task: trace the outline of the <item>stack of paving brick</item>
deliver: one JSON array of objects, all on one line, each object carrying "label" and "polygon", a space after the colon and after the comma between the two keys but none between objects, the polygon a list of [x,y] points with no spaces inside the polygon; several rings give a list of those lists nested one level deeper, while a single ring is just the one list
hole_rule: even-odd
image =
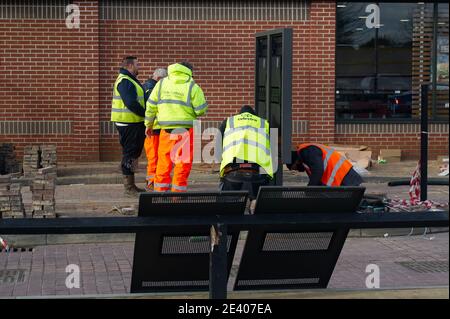
[{"label": "stack of paving brick", "polygon": [[31,186],[32,196],[32,218],[56,218],[55,209],[55,194],[56,172],[56,166],[50,166],[38,170],[34,178]]},{"label": "stack of paving brick", "polygon": [[34,178],[37,173],[38,169],[57,165],[57,154],[56,145],[31,145],[24,148],[24,152],[23,167],[24,177],[29,178]]},{"label": "stack of paving brick", "polygon": [[25,217],[25,210],[22,199],[21,190],[21,184],[19,183],[12,183],[10,187],[10,205],[11,209],[10,213],[5,216],[6,217],[17,218],[21,218]]},{"label": "stack of paving brick", "polygon": [[20,171],[20,167],[19,163],[16,158],[15,149],[14,145],[11,143],[0,143],[0,174],[5,174],[16,173]]},{"label": "stack of paving brick", "polygon": [[3,215],[11,210],[9,199],[9,190],[11,182],[11,176],[9,175],[0,175],[0,217],[3,217]]},{"label": "stack of paving brick", "polygon": [[36,174],[37,171],[40,167],[40,153],[41,153],[39,145],[28,145],[30,146],[25,146],[24,150],[23,165],[23,169],[24,177],[29,178],[33,178]]},{"label": "stack of paving brick", "polygon": [[25,217],[25,211],[22,199],[21,191],[21,187],[20,183],[15,183],[11,184],[11,175],[0,175],[0,217],[5,218],[21,218]]},{"label": "stack of paving brick", "polygon": [[40,167],[44,167],[55,166],[56,168],[57,162],[57,158],[56,145],[42,145],[40,146],[41,154],[40,163]]}]

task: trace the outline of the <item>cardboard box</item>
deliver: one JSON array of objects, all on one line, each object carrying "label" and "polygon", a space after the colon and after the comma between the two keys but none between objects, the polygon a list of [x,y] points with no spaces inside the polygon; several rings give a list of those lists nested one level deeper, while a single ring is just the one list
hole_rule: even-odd
[{"label": "cardboard box", "polygon": [[389,157],[401,157],[401,149],[381,149],[380,152],[380,156],[384,157],[382,158]]},{"label": "cardboard box", "polygon": [[438,164],[443,163],[448,163],[449,161],[449,156],[447,155],[443,156],[438,156],[437,159]]},{"label": "cardboard box", "polygon": [[327,145],[337,151],[353,150],[358,151],[364,151],[368,149],[368,146],[362,145],[357,146],[351,145],[333,144]]},{"label": "cardboard box", "polygon": [[401,149],[382,149],[381,148],[380,153],[378,158],[381,159],[386,160],[387,163],[398,162],[402,161],[401,160]]},{"label": "cardboard box", "polygon": [[372,162],[371,164],[372,151],[361,151],[353,149],[348,149],[344,150],[338,150],[339,153],[343,155],[355,165],[355,164],[359,166],[360,167],[367,169],[367,168],[371,167]]}]

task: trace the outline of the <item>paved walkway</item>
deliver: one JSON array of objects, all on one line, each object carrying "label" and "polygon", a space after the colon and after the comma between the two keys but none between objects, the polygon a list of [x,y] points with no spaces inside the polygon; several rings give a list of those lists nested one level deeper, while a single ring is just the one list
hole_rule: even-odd
[{"label": "paved walkway", "polygon": [[[71,185],[57,185],[55,198],[56,202],[56,211],[62,217],[101,216],[106,216],[113,206],[137,206],[139,200],[127,198],[123,194],[123,186],[118,184],[75,184]],[[366,193],[388,193],[390,198],[409,198],[408,191],[410,186],[387,187],[385,183],[367,183],[362,186],[366,186]],[[449,186],[429,186],[428,191],[429,200],[430,199],[444,203],[448,203],[449,193]],[[213,191],[218,189],[218,183],[202,183],[192,182],[190,185],[190,191]],[[27,213],[31,213],[31,192],[28,186],[22,188],[23,199]],[[289,186],[293,186],[306,185],[303,183],[295,183],[291,182],[284,185]],[[143,182],[137,186],[144,187]]]},{"label": "paved walkway", "polygon": [[[29,252],[0,252],[0,297],[22,296],[101,294],[122,294],[130,292],[131,268],[133,257],[133,243],[124,244],[89,244],[40,246]],[[367,264],[376,264],[380,270],[380,288],[448,286],[449,278],[448,272],[449,238],[448,233],[435,234],[430,238],[421,236],[386,238],[348,238],[337,264],[328,288],[346,288],[365,289]],[[81,273],[81,288],[67,289],[65,283],[68,274],[64,271],[68,264],[79,265]],[[232,278],[236,273],[235,267],[232,271]],[[242,250],[242,241],[237,248]]]},{"label": "paved walkway", "polygon": [[[58,184],[56,188],[56,209],[59,217],[105,216],[115,206],[129,207],[137,204],[137,199],[131,199],[124,196],[120,173],[118,169],[118,163],[108,162],[100,163],[67,163],[58,165]],[[409,186],[387,187],[387,183],[383,179],[389,178],[389,180],[409,177],[416,166],[416,161],[405,161],[403,162],[376,165],[370,169],[371,177],[362,185],[366,187],[366,193],[388,193],[389,198],[408,198]],[[219,189],[218,165],[195,164],[189,179],[189,191],[213,191]],[[289,186],[299,186],[306,185],[307,179],[305,173],[293,172],[284,170],[284,185]],[[430,186],[428,191],[429,199],[441,202],[448,202],[449,192],[449,186]],[[29,216],[31,212],[31,193],[29,187],[25,185],[22,189],[24,205]],[[145,162],[140,164],[140,171],[136,178],[140,187],[144,187],[145,173]],[[440,165],[435,161],[429,161],[429,177],[436,177]]]},{"label": "paved walkway", "polygon": [[[58,177],[69,177],[95,175],[120,174],[120,170],[118,169],[119,161],[114,162],[98,162],[80,163],[76,162],[72,163],[58,163]],[[406,178],[411,176],[417,165],[418,160],[406,160],[399,162],[392,162],[384,164],[379,164],[375,162],[372,167],[368,169],[368,178],[381,177],[397,177]],[[191,178],[204,177],[210,175],[217,178],[219,169],[219,164],[194,163],[191,173]],[[430,178],[438,178],[439,168],[443,163],[435,160],[428,160],[428,174]],[[145,154],[140,160],[138,175],[145,176],[146,163]],[[305,174],[287,170],[284,165],[283,174],[288,177],[297,175],[305,176]]]}]

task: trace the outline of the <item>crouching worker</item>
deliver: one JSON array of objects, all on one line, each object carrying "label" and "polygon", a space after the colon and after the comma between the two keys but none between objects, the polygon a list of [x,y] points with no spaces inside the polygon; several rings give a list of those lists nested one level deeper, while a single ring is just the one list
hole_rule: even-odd
[{"label": "crouching worker", "polygon": [[273,176],[273,172],[270,142],[269,124],[266,120],[255,115],[255,110],[250,106],[246,105],[241,108],[240,113],[223,121],[219,129],[222,135],[222,139],[218,139],[218,142],[222,141],[222,147],[218,148],[222,150],[220,172],[221,182],[220,189],[225,191],[238,190],[248,190],[251,202],[250,211],[253,212],[256,197],[260,186],[266,185]]},{"label": "crouching worker", "polygon": [[291,164],[287,164],[287,168],[290,170],[296,170],[302,172],[306,172],[309,177],[309,181],[308,186],[358,186],[363,182],[362,178],[354,169],[351,163],[342,155],[329,146],[312,143],[307,143],[305,144],[300,144],[297,148],[297,150],[292,152]]}]

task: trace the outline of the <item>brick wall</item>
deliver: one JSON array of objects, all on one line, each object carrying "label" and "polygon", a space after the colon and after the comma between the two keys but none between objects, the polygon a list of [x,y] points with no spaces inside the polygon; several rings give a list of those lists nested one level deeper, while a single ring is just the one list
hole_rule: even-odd
[{"label": "brick wall", "polygon": [[[0,88],[2,95],[0,102],[0,131],[4,122],[13,121],[22,125],[19,133],[0,134],[0,142],[14,142],[17,146],[17,152],[21,157],[24,145],[48,143],[57,144],[59,161],[78,161],[117,160],[121,154],[117,135],[106,129],[110,116],[111,91],[122,57],[128,55],[138,55],[141,65],[139,78],[143,83],[154,69],[185,59],[190,60],[195,65],[194,77],[204,91],[210,106],[205,121],[219,121],[237,111],[241,105],[254,103],[254,33],[275,28],[293,27],[293,68],[292,91],[294,128],[303,127],[293,133],[293,142],[316,141],[323,143],[367,144],[376,149],[380,146],[404,147],[406,156],[413,156],[418,153],[417,134],[340,134],[335,131],[334,108],[335,3],[330,1],[311,1],[308,19],[303,21],[206,21],[122,20],[100,19],[98,1],[79,0],[73,3],[80,5],[81,16],[80,29],[66,29],[64,19],[28,19],[0,20]],[[430,137],[431,154],[448,153],[448,128],[446,133],[437,133]],[[44,121],[43,126],[55,121],[58,129],[30,130],[26,121]],[[306,122],[309,130],[304,130]]]},{"label": "brick wall", "polygon": [[[336,143],[340,144],[359,145],[369,145],[373,153],[373,158],[376,159],[380,149],[402,149],[402,159],[418,159],[420,155],[420,136],[419,132],[414,134],[373,134],[369,136],[365,134],[343,135],[336,134]],[[448,133],[446,134],[431,134],[429,140],[429,160],[435,159],[440,155],[449,155],[448,142]]]},{"label": "brick wall", "polygon": [[306,59],[307,65],[307,76],[302,78],[308,82],[300,84],[306,92],[307,100],[299,105],[298,108],[308,110],[307,118],[309,122],[309,129],[307,139],[311,142],[318,142],[326,144],[334,141],[334,121],[335,117],[334,113],[335,77],[335,18],[336,14],[335,10],[336,6],[335,2],[325,2],[312,3],[310,18],[311,17],[308,33],[304,35],[308,40],[307,53]]},{"label": "brick wall", "polygon": [[[340,144],[361,145],[368,145],[373,152],[373,158],[376,158],[380,149],[402,149],[402,158],[407,159],[417,159],[420,155],[420,124],[337,124],[336,143]],[[448,155],[449,149],[448,144],[449,128],[449,124],[429,124],[429,159],[435,159],[440,155]]]},{"label": "brick wall", "polygon": [[[100,105],[101,121],[109,121],[111,88],[116,76],[120,59],[126,55],[135,55],[139,57],[141,68],[139,78],[143,82],[155,68],[186,59],[194,64],[194,77],[205,93],[209,104],[208,114],[201,120],[210,121],[220,121],[236,112],[244,104],[254,104],[254,33],[276,28],[291,27],[294,35],[293,44],[293,120],[311,120],[310,131],[316,140],[330,143],[334,137],[334,62],[335,6],[333,2],[320,1],[311,3],[310,20],[293,22],[235,21],[144,21],[102,20],[100,27],[100,67],[101,71],[100,94]],[[117,136],[101,135],[101,159],[106,160],[117,158],[119,152]],[[306,136],[294,133],[294,141],[298,142]]]},{"label": "brick wall", "polygon": [[0,20],[0,89],[2,96],[0,103],[0,121],[71,121],[71,134],[29,134],[25,132],[15,135],[0,136],[0,141],[15,142],[19,156],[23,154],[23,146],[35,143],[49,143],[56,144],[58,148],[58,157],[63,161],[99,161],[99,103],[98,24],[98,1],[73,1],[80,7],[80,29],[67,29],[64,19],[40,19],[28,20],[22,19]]}]

